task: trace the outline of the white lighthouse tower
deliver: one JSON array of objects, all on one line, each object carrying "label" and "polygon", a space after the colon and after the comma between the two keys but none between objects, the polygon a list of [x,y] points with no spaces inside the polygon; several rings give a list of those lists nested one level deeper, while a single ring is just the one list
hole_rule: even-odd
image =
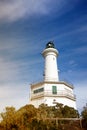
[{"label": "white lighthouse tower", "polygon": [[57,63],[58,52],[53,43],[54,42],[49,42],[46,44],[46,48],[43,50],[42,54],[45,60],[44,71],[44,77],[43,81],[33,84],[31,84],[30,89],[30,101],[29,103],[34,105],[35,107],[39,107],[39,105],[43,103],[49,105],[47,106],[52,106],[56,104],[57,103],[61,103],[68,106],[72,107],[76,109],[76,98],[74,94],[73,93],[73,89],[74,87],[70,84],[64,81],[59,81],[59,79]]},{"label": "white lighthouse tower", "polygon": [[44,75],[44,81],[54,81],[58,82],[59,80],[58,74],[57,61],[58,51],[54,48],[54,44],[52,42],[48,42],[50,43],[47,43],[46,48],[42,53],[43,57],[45,58],[45,62]]}]

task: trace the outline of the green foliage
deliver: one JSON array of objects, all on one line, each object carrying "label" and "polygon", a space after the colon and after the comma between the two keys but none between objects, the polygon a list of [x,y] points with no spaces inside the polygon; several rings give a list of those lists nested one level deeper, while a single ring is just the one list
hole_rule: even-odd
[{"label": "green foliage", "polygon": [[81,114],[83,118],[83,124],[87,129],[87,103],[85,107],[83,107],[83,110]]},{"label": "green foliage", "polygon": [[26,130],[27,128],[31,128],[32,126],[32,120],[36,117],[37,111],[37,109],[32,105],[25,105],[25,106],[19,109],[16,114],[17,116],[16,120],[17,118],[17,125],[19,129],[24,130],[25,129]]},{"label": "green foliage", "polygon": [[2,120],[0,125],[3,127],[3,130],[40,130],[38,129],[43,130],[58,130],[59,126],[57,126],[57,124],[55,120],[51,120],[49,119],[60,118],[64,118],[68,117],[70,118],[77,117],[78,115],[78,111],[73,108],[71,108],[67,106],[63,106],[63,104],[58,103],[54,106],[49,106],[45,104],[42,104],[38,107],[40,108],[36,108],[32,105],[26,105],[20,108],[19,110],[15,110],[15,108],[13,107],[6,107],[4,112],[2,113],[1,114]]},{"label": "green foliage", "polygon": [[11,130],[11,128],[15,123],[16,115],[16,111],[14,107],[6,107],[5,110],[5,112],[1,113],[2,120],[1,124],[4,128],[6,130]]},{"label": "green foliage", "polygon": [[83,110],[81,114],[83,118],[87,120],[87,106],[86,106],[82,108],[84,109]]},{"label": "green foliage", "polygon": [[75,118],[79,117],[79,115],[78,111],[71,107],[65,106],[64,107],[62,110],[63,116],[67,118]]}]

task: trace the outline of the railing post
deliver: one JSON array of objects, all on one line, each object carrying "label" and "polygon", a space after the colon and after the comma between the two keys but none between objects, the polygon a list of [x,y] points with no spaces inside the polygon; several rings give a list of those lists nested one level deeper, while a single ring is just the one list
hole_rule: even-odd
[{"label": "railing post", "polygon": [[82,119],[80,117],[80,126],[82,129]]},{"label": "railing post", "polygon": [[58,118],[56,118],[56,125],[58,129]]}]

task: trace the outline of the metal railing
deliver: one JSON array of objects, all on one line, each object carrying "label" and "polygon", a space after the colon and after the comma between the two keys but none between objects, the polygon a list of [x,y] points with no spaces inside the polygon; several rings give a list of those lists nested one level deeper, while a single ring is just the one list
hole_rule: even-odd
[{"label": "metal railing", "polygon": [[32,99],[37,98],[44,96],[51,97],[65,97],[75,100],[76,98],[76,97],[73,93],[69,93],[69,92],[62,90],[64,91],[57,91],[57,93],[55,94],[52,93],[52,91],[45,91],[38,93],[33,94],[35,93],[31,93],[31,97]]}]

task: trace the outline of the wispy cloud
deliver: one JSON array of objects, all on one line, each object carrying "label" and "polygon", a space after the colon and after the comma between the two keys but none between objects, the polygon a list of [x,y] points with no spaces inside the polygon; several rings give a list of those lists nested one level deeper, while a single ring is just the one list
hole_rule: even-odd
[{"label": "wispy cloud", "polygon": [[79,54],[85,54],[83,55],[87,54],[87,45],[83,45],[82,47],[77,47],[79,48],[74,49],[74,53],[75,52]]},{"label": "wispy cloud", "polygon": [[[12,63],[13,62],[8,62],[3,59],[0,59],[0,81],[1,83],[4,82],[11,80],[10,81],[13,79],[14,79],[14,75],[16,75],[17,67],[17,65]],[[15,70],[15,71],[14,72],[14,70]]]},{"label": "wispy cloud", "polygon": [[[9,39],[2,40],[0,46],[0,84],[11,82],[23,82],[21,81],[29,79],[28,80],[30,81],[32,77],[31,73],[32,69],[31,71],[31,66],[35,66],[36,64],[40,63],[40,58],[36,59],[35,56],[36,54],[37,56],[38,52],[40,52],[39,48],[40,46],[38,47],[36,43],[33,47],[32,43],[30,43],[27,45],[28,44],[22,41],[16,40],[15,41],[15,37],[14,39],[10,41]],[[6,42],[7,40],[8,42],[8,43]],[[28,61],[27,59],[28,57]],[[29,76],[30,74],[30,78]],[[33,52],[35,53],[32,53]]]},{"label": "wispy cloud", "polygon": [[72,69],[70,70],[66,71],[68,72],[63,72],[61,73],[62,77],[62,79],[63,77],[65,81],[69,83],[74,85],[74,93],[76,96],[77,109],[78,109],[80,113],[87,102],[87,90],[86,92],[87,86],[87,81],[86,76],[87,78],[87,72],[85,71],[80,71],[82,70],[78,71],[77,69],[73,71]]},{"label": "wispy cloud", "polygon": [[[80,65],[78,63],[74,63],[75,65],[71,65],[68,63],[68,67],[67,67],[67,63],[66,64],[64,64],[64,66],[62,66],[62,70],[61,70],[61,66],[60,66],[60,79],[64,80],[63,79],[66,80],[72,83],[79,83],[81,79],[82,80],[82,82],[85,82],[86,81],[86,77],[87,77],[87,71],[86,72],[84,68],[79,68]],[[64,67],[64,68],[63,68]]]},{"label": "wispy cloud", "polygon": [[[75,25],[73,23],[67,26],[66,26],[63,29],[66,30],[64,32],[62,32],[63,33],[56,37],[61,38],[61,37],[67,37],[67,36],[71,36],[71,35],[77,35],[77,34],[81,34],[82,33],[86,34],[87,31],[87,24],[84,25],[83,24],[80,25],[79,26],[75,27],[78,23]],[[73,24],[73,29],[70,28],[72,27]],[[68,28],[70,29],[68,30]],[[66,32],[65,32],[66,31]]]},{"label": "wispy cloud", "polygon": [[[87,54],[87,36],[86,38],[87,32],[87,19],[86,15],[78,15],[77,9],[77,6],[74,11],[72,8],[75,7],[77,2],[81,2],[78,0],[24,0],[1,0],[0,3],[0,107],[4,107],[10,105],[18,106],[23,104],[28,103],[29,88],[29,83],[33,82],[41,78],[43,69],[44,63],[41,62],[45,61],[40,57],[40,52],[44,49],[45,45],[43,44],[50,40],[48,39],[56,40],[56,45],[59,49],[60,54],[60,58],[58,62],[59,67],[60,71],[59,77],[65,78],[67,79],[75,85],[78,102],[81,101],[78,99],[83,99],[86,94],[86,86],[87,82],[85,82],[87,76],[86,67],[86,58],[85,54]],[[81,92],[83,88],[79,89],[82,85],[84,88],[83,94],[81,94]],[[25,18],[32,18],[31,21],[27,21]],[[41,19],[33,19],[33,17],[41,17]],[[73,20],[71,19],[72,15],[75,16]],[[48,17],[44,17],[44,22],[42,16],[50,16]],[[26,20],[21,22],[21,18]],[[59,65],[59,62],[61,62],[61,65]],[[5,22],[7,23],[3,24],[1,24]],[[6,22],[11,22],[13,23],[8,23]],[[75,10],[76,12],[77,14],[75,14]],[[76,16],[80,16],[79,18]],[[68,13],[66,12],[71,11]],[[62,16],[63,14],[63,17],[59,17]]]},{"label": "wispy cloud", "polygon": [[29,95],[29,87],[28,86],[30,85],[26,84],[20,84],[22,83],[18,84],[14,83],[15,84],[9,84],[11,85],[7,84],[2,85],[2,88],[0,85],[0,111],[4,111],[2,110],[5,109],[6,106],[13,106],[17,109],[24,105],[28,103]]},{"label": "wispy cloud", "polygon": [[77,107],[80,112],[82,111],[84,106],[86,105],[87,101],[87,90],[86,92],[87,86],[87,80],[81,80],[76,83],[75,84],[75,90],[77,103]]},{"label": "wispy cloud", "polygon": [[[38,1],[32,0],[20,0],[16,1],[18,0],[12,0],[14,1],[8,0],[10,1],[0,1],[0,19],[4,19],[8,21],[15,21],[21,18],[27,17],[27,16],[29,17],[33,15],[35,16],[36,15],[46,15],[52,12],[54,12],[54,8],[55,10],[57,9],[59,13],[60,14],[66,12],[67,9],[70,9],[69,7],[72,7],[70,6],[67,8],[66,7],[67,3],[71,4],[69,2],[69,0],[57,0],[59,1],[55,0],[54,1],[52,0],[36,0]],[[71,5],[74,3],[72,1],[72,4]],[[74,2],[75,4],[75,1]]]}]

